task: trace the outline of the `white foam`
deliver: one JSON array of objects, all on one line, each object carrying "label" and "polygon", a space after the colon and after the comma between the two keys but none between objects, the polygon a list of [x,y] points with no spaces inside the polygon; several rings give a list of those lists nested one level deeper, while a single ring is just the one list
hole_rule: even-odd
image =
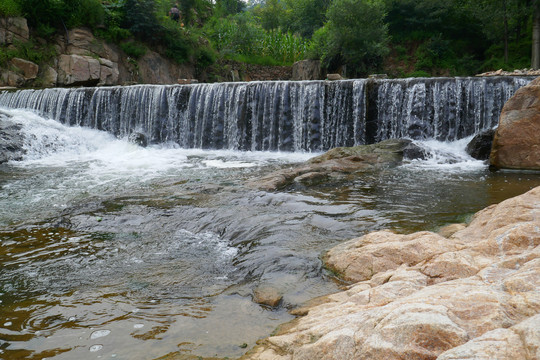
[{"label": "white foam", "polygon": [[90,339],[95,339],[107,336],[112,332],[109,330],[98,330],[91,333]]},{"label": "white foam", "polygon": [[0,109],[12,117],[12,121],[23,126],[22,131],[25,135],[25,148],[27,152],[22,162],[13,162],[19,166],[54,166],[58,167],[78,165],[84,165],[93,173],[125,175],[135,173],[139,176],[151,176],[173,170],[179,170],[185,168],[239,168],[252,167],[272,163],[291,163],[304,161],[316,155],[315,153],[248,152],[228,150],[217,150],[183,149],[174,144],[153,145],[146,148],[142,148],[123,139],[118,139],[106,132],[80,127],[67,127],[54,120],[46,119],[28,110],[16,110]]},{"label": "white foam", "polygon": [[433,140],[415,141],[415,144],[426,150],[428,157],[423,160],[412,160],[403,166],[419,169],[434,169],[442,171],[472,171],[482,169],[486,167],[485,161],[473,159],[465,150],[467,145],[473,136],[449,142]]}]

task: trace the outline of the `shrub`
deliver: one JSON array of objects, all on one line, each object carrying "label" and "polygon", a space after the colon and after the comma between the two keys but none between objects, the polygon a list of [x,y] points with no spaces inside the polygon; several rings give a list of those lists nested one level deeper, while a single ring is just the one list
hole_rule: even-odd
[{"label": "shrub", "polygon": [[129,56],[135,59],[138,59],[143,56],[147,52],[147,48],[143,45],[142,44],[135,41],[128,41],[130,42],[125,42],[120,44],[120,46],[125,53]]},{"label": "shrub", "polygon": [[21,10],[19,5],[17,1],[15,0],[2,0],[0,3],[0,16],[10,17],[17,16],[21,15]]}]

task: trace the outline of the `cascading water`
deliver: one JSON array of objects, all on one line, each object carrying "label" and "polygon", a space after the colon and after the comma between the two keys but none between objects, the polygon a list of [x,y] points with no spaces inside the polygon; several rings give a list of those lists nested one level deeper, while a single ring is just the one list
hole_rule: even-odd
[{"label": "cascading water", "polygon": [[37,110],[42,115],[58,120],[67,125],[78,125],[107,131],[119,137],[124,137],[135,131],[146,133],[152,143],[174,142],[185,148],[225,149],[242,150],[318,151],[338,146],[363,143],[364,129],[363,99],[365,80],[354,80],[335,83],[323,82],[270,82],[207,84],[180,86],[144,86],[97,88],[31,90],[0,94],[0,105],[11,108],[21,108]]},{"label": "cascading water", "polygon": [[153,86],[147,85],[124,87],[31,90],[0,93],[0,106],[30,109],[68,125],[78,125],[107,131],[119,137],[125,137],[136,131],[144,133],[152,143],[174,142],[185,148],[288,151],[321,151],[340,146],[350,146],[376,142],[390,138],[406,137],[416,139],[457,140],[496,125],[501,108],[518,88],[527,84],[532,79],[525,77],[496,77],[490,78],[451,78],[384,80],[354,80],[338,81],[225,83],[172,86]]},{"label": "cascading water", "polygon": [[486,77],[482,78],[452,78],[379,80],[370,91],[370,112],[369,125],[373,130],[369,135],[368,142],[377,142],[392,138],[433,139],[441,141],[451,141],[458,140],[496,126],[504,103],[514,94],[516,90],[530,82],[532,78],[512,77]]},{"label": "cascading water", "polygon": [[[0,120],[15,124],[24,139],[22,159],[0,164],[0,359],[45,358],[59,360],[108,358],[155,359],[168,355],[181,357],[239,357],[279,325],[293,318],[287,311],[310,299],[336,291],[337,285],[324,270],[319,255],[340,242],[375,230],[390,229],[399,232],[433,229],[454,222],[463,222],[468,214],[540,185],[539,174],[488,172],[486,165],[462,152],[468,134],[495,125],[502,103],[528,78],[459,79],[357,80],[334,82],[276,82],[33,90],[0,93]],[[264,192],[250,185],[274,170],[297,165],[316,155],[314,151],[402,136],[424,139],[419,143],[433,155],[429,160],[414,160],[395,168],[374,169],[310,188],[297,183],[279,192]],[[251,301],[255,289],[271,287],[284,296],[280,305],[270,310]],[[134,131],[145,133],[151,143],[146,149],[125,140]],[[451,143],[434,140],[464,138]],[[296,151],[238,151],[259,149]]]}]

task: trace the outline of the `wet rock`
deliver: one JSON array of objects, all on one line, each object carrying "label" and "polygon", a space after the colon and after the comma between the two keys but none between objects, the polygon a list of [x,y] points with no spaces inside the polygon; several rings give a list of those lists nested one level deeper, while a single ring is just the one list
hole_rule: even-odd
[{"label": "wet rock", "polygon": [[399,165],[403,159],[403,151],[407,146],[411,144],[411,140],[401,139],[394,139],[385,141],[375,144],[358,146],[345,148],[343,147],[333,149],[319,156],[312,158],[306,163],[293,168],[276,171],[262,178],[251,181],[250,186],[263,190],[272,191],[285,187],[295,182],[308,186],[324,183],[328,181],[342,181],[345,174],[351,174],[375,168],[384,167],[391,167]]},{"label": "wet rock", "polygon": [[6,114],[0,113],[0,164],[13,160],[16,161],[21,160],[25,152],[23,147],[24,143],[24,138],[20,131],[22,129],[21,125],[13,123]]},{"label": "wet rock", "polygon": [[428,158],[428,154],[426,150],[419,146],[411,142],[411,143],[406,146],[403,150],[403,157],[404,159],[413,160],[424,160]]},{"label": "wet rock", "polygon": [[253,301],[256,303],[272,307],[277,307],[282,300],[282,296],[280,292],[276,289],[270,286],[261,286],[256,288],[253,292]]},{"label": "wet rock", "polygon": [[327,254],[327,261],[348,279],[357,282],[341,292],[323,297],[302,311],[303,316],[284,326],[277,334],[262,341],[243,359],[434,359],[537,359],[540,354],[540,223],[540,186],[525,194],[485,209],[477,213],[469,225],[451,235],[449,239],[427,232],[404,235],[383,231],[369,234],[337,246]]},{"label": "wet rock", "polygon": [[148,140],[145,134],[139,132],[135,132],[129,135],[128,141],[139,146],[143,147],[147,147],[148,145]]},{"label": "wet rock", "polygon": [[478,160],[488,160],[491,151],[495,129],[489,129],[484,131],[483,131],[473,137],[473,139],[467,144],[466,148],[466,152],[472,157]]},{"label": "wet rock", "polygon": [[490,156],[490,165],[494,168],[540,170],[540,78],[537,78],[528,85],[518,90],[514,95],[504,106],[499,121],[499,125],[494,137],[492,150]]}]

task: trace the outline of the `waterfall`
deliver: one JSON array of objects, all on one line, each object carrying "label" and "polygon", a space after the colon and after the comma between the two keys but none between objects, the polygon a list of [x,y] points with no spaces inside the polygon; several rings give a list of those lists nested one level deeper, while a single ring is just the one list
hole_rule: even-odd
[{"label": "waterfall", "polygon": [[451,141],[460,139],[497,126],[501,110],[506,101],[521,87],[529,83],[533,79],[526,77],[506,77],[456,78],[435,78],[380,80],[376,82],[370,92],[370,118],[373,130],[367,142],[377,142],[391,138],[434,139],[441,141]]},{"label": "waterfall", "polygon": [[185,148],[280,151],[323,151],[334,147],[359,145],[394,138],[453,140],[462,138],[496,125],[501,108],[518,88],[527,84],[532,77],[494,77],[490,78],[439,78],[425,79],[316,81],[288,82],[290,81],[177,85],[146,85],[66,89],[23,90],[14,92],[0,92],[0,107],[33,109],[41,115],[54,119],[64,124],[88,127],[106,131],[118,137],[125,137],[134,132],[143,132],[151,143],[173,142]]}]

